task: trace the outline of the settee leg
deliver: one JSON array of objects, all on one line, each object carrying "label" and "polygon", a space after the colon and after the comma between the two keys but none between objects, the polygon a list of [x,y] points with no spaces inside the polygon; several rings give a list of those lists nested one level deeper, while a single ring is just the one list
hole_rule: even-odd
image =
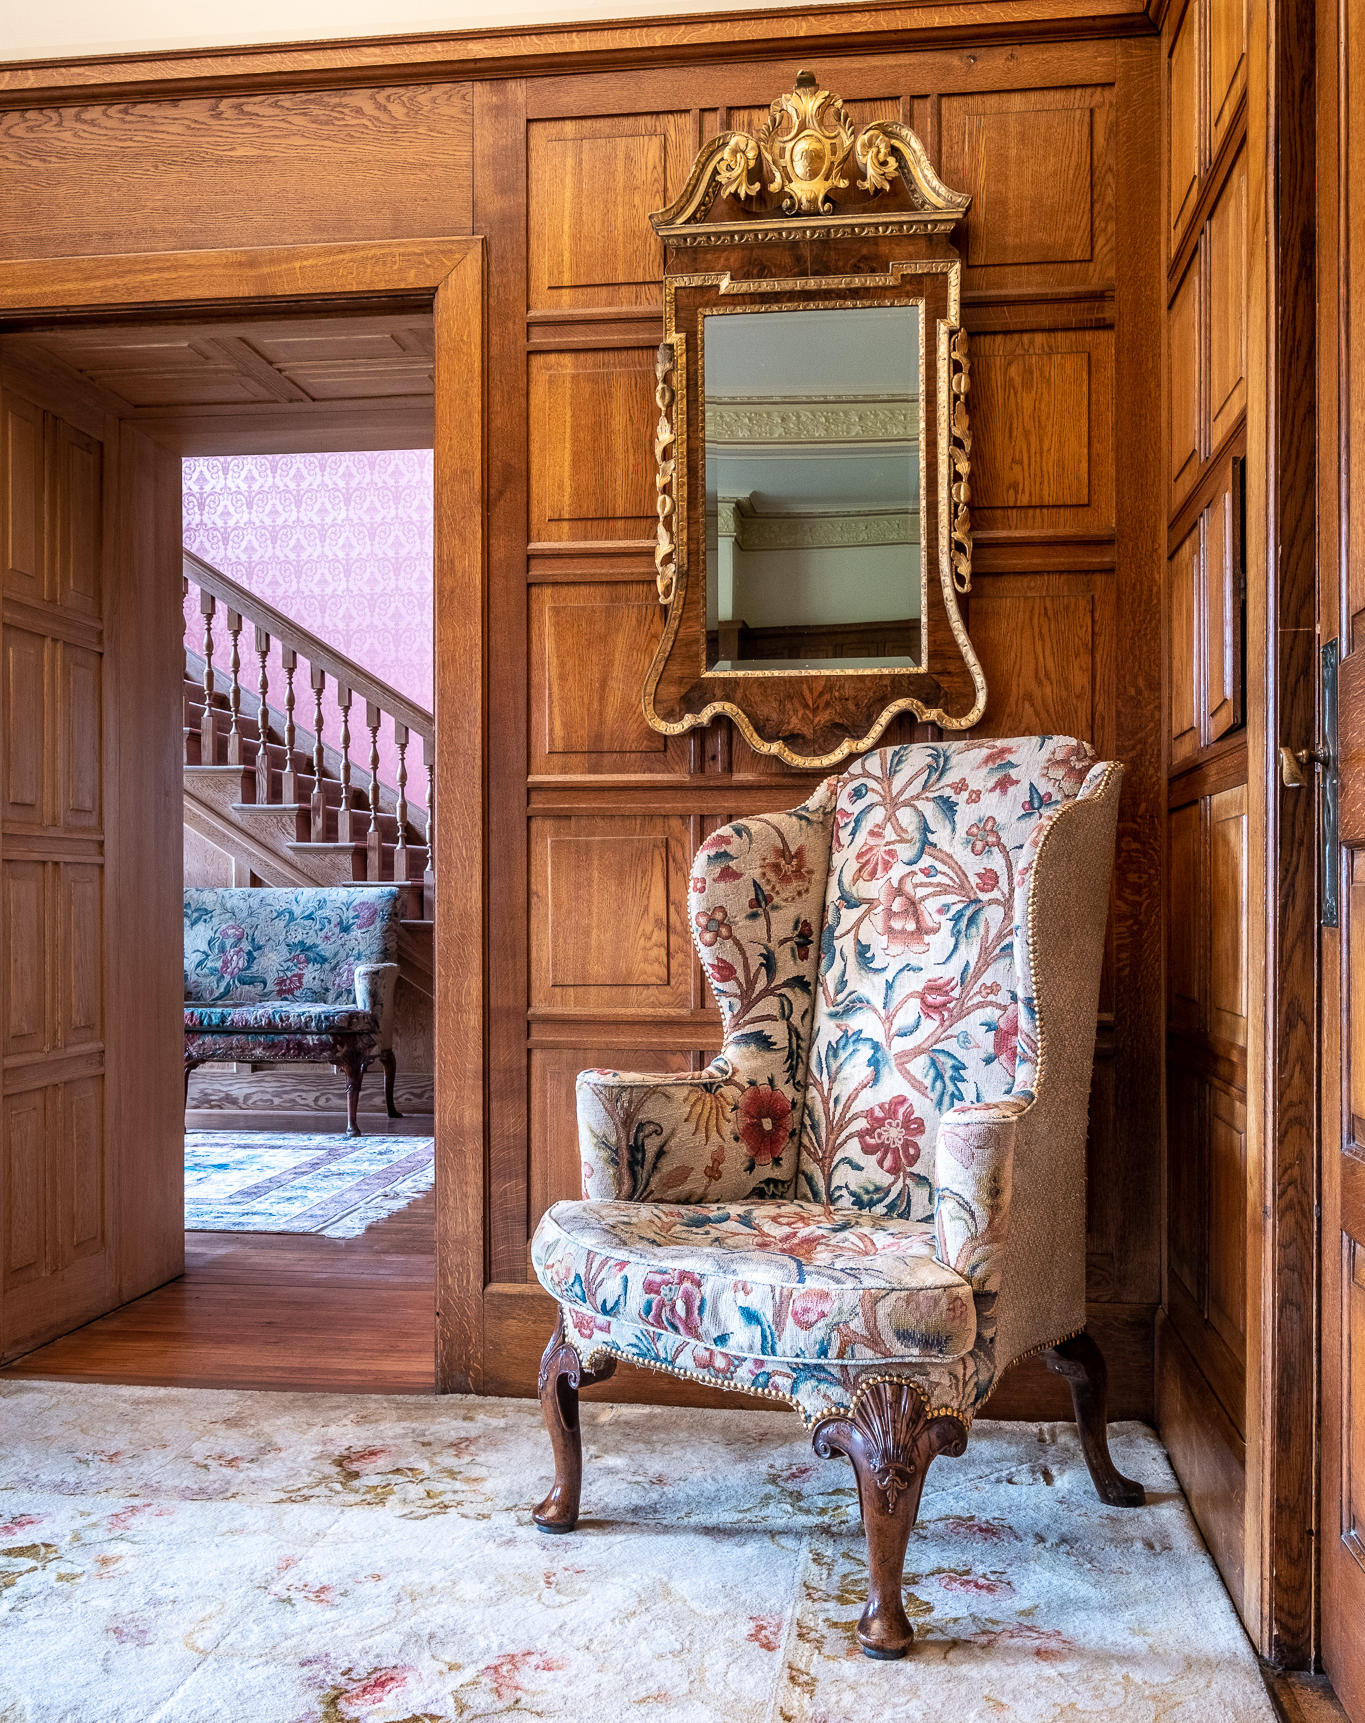
[{"label": "settee leg", "polygon": [[1069,1385],[1085,1461],[1098,1495],[1107,1505],[1119,1507],[1142,1506],[1146,1500],[1143,1485],[1120,1474],[1110,1457],[1107,1428],[1107,1368],[1102,1352],[1092,1337],[1084,1332],[1047,1350],[1044,1355],[1048,1367],[1064,1377]]},{"label": "settee leg", "polygon": [[386,1110],[388,1118],[400,1118],[404,1115],[397,1109],[394,1099],[394,1088],[396,1072],[395,1057],[391,1049],[385,1049],[378,1054],[384,1073]]},{"label": "settee leg", "polygon": [[187,1108],[188,1102],[188,1087],[191,1073],[204,1061],[190,1059],[186,1059],[184,1066],[184,1103]]},{"label": "settee leg", "polygon": [[561,1314],[543,1356],[539,1376],[539,1397],[554,1456],[555,1480],[551,1490],[534,1511],[533,1518],[540,1531],[551,1533],[573,1532],[578,1520],[582,1473],[582,1457],[578,1394],[581,1387],[608,1379],[614,1373],[615,1363],[609,1358],[592,1371],[585,1370],[576,1351],[565,1341]]},{"label": "settee leg", "polygon": [[902,1592],[905,1554],[911,1529],[916,1521],[925,1475],[937,1454],[959,1455],[965,1450],[968,1431],[962,1420],[950,1414],[930,1414],[922,1394],[909,1382],[877,1381],[859,1394],[852,1412],[827,1415],[816,1423],[811,1441],[818,1456],[828,1458],[840,1453],[849,1459],[855,1471],[868,1560],[868,1599],[857,1628],[858,1639],[867,1656],[886,1659],[903,1658],[913,1642],[913,1630],[905,1611]]},{"label": "settee leg", "polygon": [[341,1065],[347,1079],[347,1125],[345,1134],[352,1137],[361,1135],[358,1123],[358,1105],[367,1061],[358,1055],[347,1055]]}]

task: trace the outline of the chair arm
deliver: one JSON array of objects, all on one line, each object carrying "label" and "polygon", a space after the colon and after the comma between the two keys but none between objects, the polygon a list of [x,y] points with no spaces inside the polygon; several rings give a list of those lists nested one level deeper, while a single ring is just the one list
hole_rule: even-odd
[{"label": "chair arm", "polygon": [[578,1074],[576,1092],[584,1199],[689,1202],[711,1198],[733,1134],[734,1074],[730,1061],[721,1055],[705,1071],[663,1074],[634,1074],[591,1069]]},{"label": "chair arm", "polygon": [[940,1120],[935,1149],[935,1209],[936,1255],[941,1263],[963,1275],[976,1293],[998,1293],[1001,1280],[1012,1185],[1015,1139],[1019,1119],[1033,1102],[1023,1096],[985,1103],[966,1104],[950,1109]]},{"label": "chair arm", "polygon": [[358,964],[353,975],[357,1002],[360,1008],[373,1012],[379,1023],[379,1051],[388,1051],[392,1048],[395,998],[399,967],[396,963]]}]

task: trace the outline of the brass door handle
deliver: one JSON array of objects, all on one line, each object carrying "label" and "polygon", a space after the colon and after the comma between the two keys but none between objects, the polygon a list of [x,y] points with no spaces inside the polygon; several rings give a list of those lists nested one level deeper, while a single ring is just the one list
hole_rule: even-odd
[{"label": "brass door handle", "polygon": [[1306,787],[1308,783],[1307,770],[1314,765],[1327,770],[1333,758],[1327,749],[1320,747],[1295,750],[1285,745],[1280,745],[1279,754],[1282,781],[1285,786],[1293,788]]}]

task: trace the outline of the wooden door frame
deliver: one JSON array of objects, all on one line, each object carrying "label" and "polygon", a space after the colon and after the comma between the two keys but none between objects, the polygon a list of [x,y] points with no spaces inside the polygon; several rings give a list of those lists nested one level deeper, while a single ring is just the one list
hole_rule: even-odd
[{"label": "wooden door frame", "polygon": [[482,1379],[486,1103],[486,959],[487,605],[484,491],[485,249],[481,238],[464,235],[414,240],[114,255],[0,262],[0,332],[21,319],[233,309],[237,315],[265,314],[320,301],[363,308],[374,299],[429,297],[433,313],[436,357],[434,606],[436,775],[436,878],[435,975],[437,1392],[477,1389]]}]

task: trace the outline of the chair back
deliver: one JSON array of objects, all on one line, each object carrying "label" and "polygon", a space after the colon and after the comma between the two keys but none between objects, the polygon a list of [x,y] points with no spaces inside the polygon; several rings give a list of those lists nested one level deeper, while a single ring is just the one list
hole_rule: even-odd
[{"label": "chair back", "polygon": [[937,1121],[953,1106],[1030,1091],[1038,1055],[1031,991],[1019,982],[1028,971],[1026,889],[1032,853],[1050,815],[1079,792],[1095,760],[1091,748],[1072,737],[1039,737],[894,747],[868,754],[839,776],[795,1195],[878,1214],[929,1221],[934,1211]]},{"label": "chair back", "polygon": [[184,891],[184,980],[187,1003],[259,1003],[280,1000],[335,1004],[354,1003],[356,967],[396,961],[400,894],[395,887],[282,888],[189,888]]}]

